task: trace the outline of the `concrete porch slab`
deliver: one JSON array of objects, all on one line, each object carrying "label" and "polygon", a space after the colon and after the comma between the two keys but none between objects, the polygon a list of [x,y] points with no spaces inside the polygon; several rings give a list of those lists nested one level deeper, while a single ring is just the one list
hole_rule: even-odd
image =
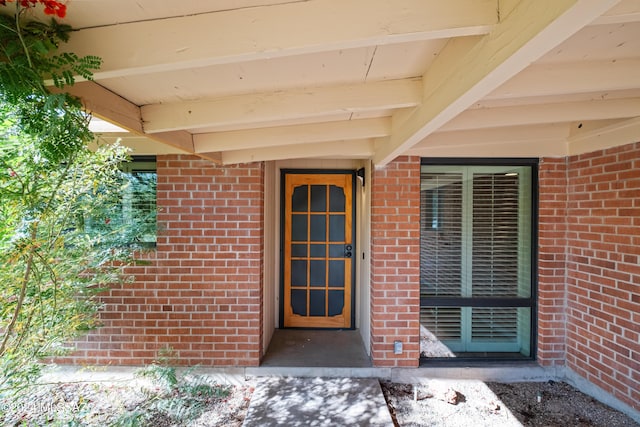
[{"label": "concrete porch slab", "polygon": [[261,363],[261,367],[297,367],[368,368],[372,367],[371,359],[366,353],[362,339],[358,330],[322,330],[300,329],[276,329],[266,353]]},{"label": "concrete porch slab", "polygon": [[375,379],[333,378],[268,378],[260,379],[253,394],[248,412],[243,427],[286,426],[378,426],[393,427],[393,422],[385,401],[379,382]]}]

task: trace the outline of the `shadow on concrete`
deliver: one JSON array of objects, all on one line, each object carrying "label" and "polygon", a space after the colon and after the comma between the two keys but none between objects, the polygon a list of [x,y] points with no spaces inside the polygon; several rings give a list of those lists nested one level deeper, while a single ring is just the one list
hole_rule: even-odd
[{"label": "shadow on concrete", "polygon": [[250,406],[244,423],[244,427],[283,426],[394,426],[379,383],[377,379],[327,378],[270,378],[260,380],[252,397]]}]

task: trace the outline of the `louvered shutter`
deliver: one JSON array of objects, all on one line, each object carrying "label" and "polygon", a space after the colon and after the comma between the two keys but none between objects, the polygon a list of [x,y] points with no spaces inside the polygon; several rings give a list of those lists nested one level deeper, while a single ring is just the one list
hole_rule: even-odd
[{"label": "louvered shutter", "polygon": [[[471,294],[475,297],[516,297],[518,290],[518,238],[519,234],[518,207],[519,197],[518,174],[490,173],[474,173],[472,181],[472,275]],[[477,342],[517,342],[517,308],[472,308],[471,340]]]},{"label": "louvered shutter", "polygon": [[462,208],[463,204],[462,181],[462,173],[423,173],[422,178],[421,205],[422,221],[421,280],[422,286],[421,293],[425,296],[431,297],[440,296],[461,296],[462,250]]}]

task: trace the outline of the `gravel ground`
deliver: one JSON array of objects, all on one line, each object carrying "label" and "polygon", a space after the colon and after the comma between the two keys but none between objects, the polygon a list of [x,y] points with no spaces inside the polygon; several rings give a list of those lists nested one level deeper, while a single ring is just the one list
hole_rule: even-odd
[{"label": "gravel ground", "polygon": [[485,383],[480,381],[446,380],[433,380],[415,388],[411,385],[382,382],[382,388],[396,425],[401,427],[416,426],[479,427],[508,426],[617,427],[636,427],[640,425],[624,414],[611,408],[580,392],[566,383],[550,381],[546,382],[505,384],[501,383]]},{"label": "gravel ground", "polygon": [[[168,394],[155,382],[139,378],[134,380],[89,383],[84,382],[43,385],[33,389],[21,403],[12,405],[0,400],[0,424],[8,426],[41,426],[45,425],[96,426],[128,425],[161,427],[166,426],[242,426],[255,385],[254,379],[242,385],[218,385],[209,383],[219,394],[202,392],[195,388],[175,388]],[[433,380],[415,388],[411,385],[382,382],[382,388],[396,426],[443,426],[447,427],[518,426],[570,426],[623,427],[640,426],[629,417],[602,404],[562,382],[522,383],[506,384],[459,380]]]}]

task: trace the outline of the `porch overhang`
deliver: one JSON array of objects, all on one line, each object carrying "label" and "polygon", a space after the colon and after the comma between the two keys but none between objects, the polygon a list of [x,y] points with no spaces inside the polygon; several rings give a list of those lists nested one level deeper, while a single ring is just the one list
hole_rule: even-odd
[{"label": "porch overhang", "polygon": [[[383,166],[399,155],[528,157],[535,156],[564,156],[627,143],[640,131],[640,3],[636,0],[377,0],[244,0],[211,2],[187,1],[160,3],[153,0],[138,0],[134,8],[128,0],[92,0],[70,4],[66,22],[77,29],[64,49],[82,55],[99,55],[105,63],[92,82],[79,82],[71,89],[96,117],[121,127],[117,136],[134,148],[134,154],[189,153],[223,164],[298,158],[340,158],[371,159],[376,166]],[[100,133],[108,140],[112,132]]]}]

